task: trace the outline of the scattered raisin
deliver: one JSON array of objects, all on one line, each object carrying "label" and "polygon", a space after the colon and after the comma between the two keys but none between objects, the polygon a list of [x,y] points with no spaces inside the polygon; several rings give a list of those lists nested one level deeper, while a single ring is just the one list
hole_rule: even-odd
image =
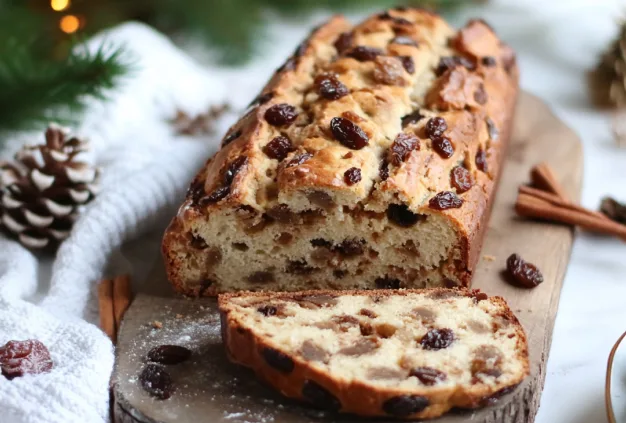
[{"label": "scattered raisin", "polygon": [[486,57],[482,57],[481,62],[484,66],[488,67],[492,67],[497,65],[497,63],[496,59],[492,56],[484,56]]},{"label": "scattered raisin", "polygon": [[222,143],[222,147],[223,147],[229,144],[241,136],[242,132],[241,130],[237,130],[229,134],[223,139]]},{"label": "scattered raisin", "polygon": [[447,376],[444,372],[428,367],[419,367],[411,369],[409,376],[413,376],[419,379],[424,385],[428,386],[432,386],[439,382],[447,380]]},{"label": "scattered raisin", "polygon": [[190,199],[191,197],[192,203],[197,204],[205,193],[203,181],[195,180],[190,184],[186,194]]},{"label": "scattered raisin", "polygon": [[474,182],[473,178],[470,172],[462,166],[456,166],[451,172],[451,186],[455,188],[458,193],[463,193],[468,191],[473,186]]},{"label": "scattered raisin", "polygon": [[173,365],[181,363],[189,359],[192,353],[190,349],[177,345],[163,345],[152,348],[148,353],[147,356],[148,361],[154,362],[167,365]]},{"label": "scattered raisin", "polygon": [[435,210],[444,210],[454,208],[460,208],[463,204],[463,200],[451,191],[444,191],[439,193],[429,200],[429,207]]},{"label": "scattered raisin", "polygon": [[543,275],[536,266],[523,260],[518,254],[512,254],[507,260],[507,270],[512,280],[516,285],[528,288],[533,288],[535,287],[544,281]]},{"label": "scattered raisin", "polygon": [[378,278],[375,280],[375,284],[377,289],[399,289],[401,286],[401,282],[399,279],[391,278],[386,276],[383,278]]},{"label": "scattered raisin", "polygon": [[317,247],[324,247],[328,248],[332,247],[332,242],[319,238],[317,238],[310,241],[311,245]]},{"label": "scattered raisin", "polygon": [[363,308],[361,310],[360,308],[359,314],[370,318],[374,318],[378,317],[378,314],[372,310]]},{"label": "scattered raisin", "polygon": [[488,171],[488,165],[487,156],[484,150],[482,148],[477,151],[475,158],[475,162],[478,169],[485,173],[489,172]]},{"label": "scattered raisin", "polygon": [[473,62],[464,57],[460,56],[448,56],[446,57],[442,57],[435,71],[436,76],[440,76],[448,70],[453,68],[457,66],[462,66],[470,70],[474,70],[475,66]]},{"label": "scattered raisin", "polygon": [[285,167],[288,168],[301,165],[313,157],[313,154],[307,152],[305,153],[299,154],[295,156],[289,161]]},{"label": "scattered raisin", "polygon": [[410,56],[401,56],[399,57],[405,70],[410,74],[414,74],[415,70],[415,66],[413,58]]},{"label": "scattered raisin", "polygon": [[488,100],[488,96],[483,83],[480,83],[475,93],[474,94],[474,99],[478,104],[482,105],[486,104]]},{"label": "scattered raisin", "polygon": [[381,165],[379,169],[379,175],[382,181],[384,181],[388,179],[389,175],[389,164],[385,159],[381,164]]},{"label": "scattered raisin", "polygon": [[371,338],[361,338],[349,346],[343,348],[338,351],[338,354],[345,355],[354,356],[358,356],[368,354],[376,350],[380,347],[380,343],[377,339],[369,337]]},{"label": "scattered raisin", "polygon": [[425,219],[425,216],[418,214],[414,213],[407,208],[409,207],[405,205],[391,204],[387,210],[387,216],[389,220],[398,225],[402,227],[409,227],[415,225],[419,221]]},{"label": "scattered raisin", "polygon": [[270,366],[279,371],[283,373],[291,373],[295,366],[294,361],[287,355],[279,351],[269,347],[265,347],[261,352],[261,354],[265,360]]},{"label": "scattered raisin", "polygon": [[316,268],[308,265],[308,263],[304,260],[289,260],[287,264],[286,272],[293,274],[298,274],[302,275],[309,274],[316,270]]},{"label": "scattered raisin", "polygon": [[423,348],[429,350],[437,350],[444,349],[450,346],[453,342],[455,338],[454,333],[451,329],[444,328],[442,329],[432,329],[427,332],[421,340],[420,343]]},{"label": "scattered raisin", "polygon": [[367,369],[366,378],[373,380],[402,380],[407,377],[406,370],[402,369],[393,368],[385,367],[374,367]]},{"label": "scattered raisin", "polygon": [[409,37],[405,36],[397,36],[391,40],[390,43],[395,44],[405,45],[418,47],[418,43],[414,40]]},{"label": "scattered raisin", "polygon": [[263,152],[269,157],[281,161],[286,158],[289,152],[296,151],[292,144],[289,138],[281,135],[274,138],[263,148]]},{"label": "scattered raisin", "polygon": [[383,54],[383,51],[381,49],[372,47],[364,46],[357,46],[350,50],[347,54],[348,57],[351,57],[361,62],[366,61],[371,61],[375,60],[378,56]]},{"label": "scattered raisin", "polygon": [[425,130],[426,136],[432,139],[435,138],[441,137],[446,130],[448,129],[447,124],[444,118],[440,117],[433,117],[428,120],[425,126]]},{"label": "scattered raisin", "polygon": [[352,239],[346,239],[341,243],[337,246],[332,249],[339,251],[343,256],[351,257],[363,254],[364,250],[363,245],[365,244],[365,240],[361,239],[360,240]]},{"label": "scattered raisin", "polygon": [[0,368],[1,372],[7,379],[11,379],[29,374],[38,374],[48,372],[52,369],[53,365],[48,349],[44,344],[37,340],[26,340],[24,341],[9,341],[0,348]]},{"label": "scattered raisin", "polygon": [[235,177],[248,162],[248,158],[245,156],[241,156],[231,162],[226,170],[225,174],[223,179],[224,185],[230,185]]},{"label": "scattered raisin", "polygon": [[344,117],[335,117],[331,120],[330,127],[331,131],[334,137],[345,146],[352,149],[357,150],[364,148],[368,144],[369,140],[368,136],[365,133],[360,127]]},{"label": "scattered raisin", "polygon": [[386,323],[382,323],[375,326],[376,334],[382,338],[386,339],[392,337],[397,331],[397,327],[391,324]]},{"label": "scattered raisin", "polygon": [[432,146],[435,151],[443,158],[450,158],[454,153],[454,147],[451,141],[448,137],[443,136],[439,137],[432,138]]},{"label": "scattered raisin", "polygon": [[323,294],[318,294],[314,295],[306,295],[298,297],[297,300],[302,307],[310,309],[314,309],[326,307],[330,307],[335,306],[338,302],[337,298],[331,295]]},{"label": "scattered raisin", "polygon": [[390,415],[398,417],[407,417],[411,415],[422,411],[429,406],[429,401],[426,397],[415,395],[403,395],[399,396],[393,397],[384,402],[382,406],[384,412]]},{"label": "scattered raisin", "polygon": [[281,103],[272,106],[266,110],[265,114],[265,118],[268,123],[274,126],[283,126],[288,125],[294,122],[298,116],[298,113],[295,107],[285,103]]},{"label": "scattered raisin", "polygon": [[326,192],[317,190],[307,193],[307,198],[312,204],[324,209],[330,209],[336,205],[331,195]]},{"label": "scattered raisin", "polygon": [[405,25],[409,25],[413,23],[402,17],[395,17],[391,15],[386,11],[378,15],[378,18],[382,20],[389,20],[396,24]]},{"label": "scattered raisin", "polygon": [[269,305],[265,305],[258,308],[257,307],[257,311],[267,317],[276,315],[277,311],[278,311],[277,307]]},{"label": "scattered raisin", "polygon": [[170,398],[170,397],[174,391],[174,386],[170,375],[163,366],[149,362],[143,369],[139,376],[140,383],[144,390],[154,397],[164,400]]},{"label": "scattered raisin", "polygon": [[323,348],[310,340],[306,340],[301,344],[300,352],[302,356],[305,360],[312,361],[327,362],[329,358],[328,352]]},{"label": "scattered raisin", "polygon": [[348,94],[349,92],[348,88],[341,82],[336,74],[329,73],[318,75],[315,79],[315,85],[320,96],[326,99],[331,100],[336,100]]},{"label": "scattered raisin", "polygon": [[230,191],[230,186],[224,186],[216,188],[210,195],[204,197],[199,200],[200,205],[204,205],[214,203],[219,201],[223,199],[229,195]]},{"label": "scattered raisin", "polygon": [[496,125],[495,124],[491,118],[487,117],[485,120],[487,127],[490,139],[493,140],[497,140],[499,137],[499,132]]},{"label": "scattered raisin", "polygon": [[353,185],[361,181],[361,171],[359,168],[353,167],[345,171],[344,176],[344,180],[347,185]]},{"label": "scattered raisin", "polygon": [[420,148],[420,141],[414,134],[400,133],[399,132],[390,148],[389,160],[393,165],[398,166],[403,162],[406,161],[412,151]]},{"label": "scattered raisin", "polygon": [[418,109],[409,114],[404,116],[401,118],[402,128],[404,128],[409,125],[417,122],[424,118],[424,116],[420,113],[419,109]]},{"label": "scattered raisin", "polygon": [[337,50],[339,54],[343,54],[346,51],[352,47],[354,37],[352,32],[345,32],[340,34],[336,41],[335,40],[334,46]]},{"label": "scattered raisin", "polygon": [[316,406],[320,408],[335,411],[341,410],[341,402],[329,391],[317,383],[311,380],[305,380],[302,390],[302,396]]},{"label": "scattered raisin", "polygon": [[406,84],[404,77],[403,65],[399,58],[391,57],[377,57],[375,60],[375,68],[373,72],[373,77],[376,82],[387,85],[399,85],[401,86]]}]

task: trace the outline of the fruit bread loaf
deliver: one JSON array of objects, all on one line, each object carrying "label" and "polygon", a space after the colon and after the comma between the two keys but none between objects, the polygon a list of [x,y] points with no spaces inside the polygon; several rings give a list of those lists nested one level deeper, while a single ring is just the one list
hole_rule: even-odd
[{"label": "fruit bread loaf", "polygon": [[253,293],[223,294],[218,298],[222,317],[222,336],[230,360],[254,369],[257,375],[288,397],[302,399],[322,408],[367,416],[393,416],[403,418],[430,418],[442,415],[453,407],[474,408],[489,404],[519,384],[529,373],[527,343],[523,329],[503,299],[464,289],[435,288],[424,290],[309,291],[295,293]]},{"label": "fruit bread loaf", "polygon": [[435,14],[419,9],[398,8],[372,17],[355,27],[339,16],[316,29],[277,72],[246,113],[226,134],[220,150],[209,160],[190,185],[186,199],[164,235],[163,250],[169,278],[178,290],[189,295],[208,295],[237,290],[280,290],[468,286],[476,263],[508,139],[518,86],[518,72],[513,51],[499,40],[487,24],[475,19],[456,32]]}]

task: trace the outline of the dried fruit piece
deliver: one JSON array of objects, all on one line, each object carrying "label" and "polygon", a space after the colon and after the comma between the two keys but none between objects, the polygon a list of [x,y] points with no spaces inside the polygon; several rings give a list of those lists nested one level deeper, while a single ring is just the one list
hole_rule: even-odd
[{"label": "dried fruit piece", "polygon": [[318,294],[316,295],[308,295],[302,296],[297,299],[301,306],[305,308],[311,309],[315,309],[323,307],[331,307],[337,304],[338,302],[337,298],[331,295],[323,294]]},{"label": "dried fruit piece", "polygon": [[378,314],[372,310],[363,308],[359,311],[359,314],[370,318],[374,318],[378,317]]},{"label": "dried fruit piece", "polygon": [[350,50],[346,55],[355,59],[362,62],[365,61],[371,61],[375,60],[378,56],[383,54],[382,50],[378,48],[365,46],[358,46]]},{"label": "dried fruit piece", "polygon": [[444,136],[432,138],[432,142],[431,144],[434,150],[443,158],[449,158],[453,156],[455,150],[453,145],[450,139]]},{"label": "dried fruit piece", "polygon": [[329,357],[329,353],[323,348],[317,344],[310,340],[305,340],[302,344],[300,351],[301,355],[305,360],[312,361],[327,362]]},{"label": "dried fruit piece", "polygon": [[390,415],[398,417],[407,417],[413,414],[421,412],[429,405],[429,401],[426,397],[415,395],[403,395],[390,398],[384,402],[382,407],[384,412]]},{"label": "dried fruit piece", "polygon": [[420,345],[425,349],[430,350],[438,350],[448,348],[453,342],[455,338],[454,333],[451,329],[444,328],[442,329],[432,329],[427,332],[420,341]]},{"label": "dried fruit piece", "polygon": [[437,194],[437,195],[430,199],[429,203],[429,207],[435,210],[444,210],[454,208],[460,208],[463,204],[463,200],[451,191],[444,191]]},{"label": "dried fruit piece", "polygon": [[357,150],[364,148],[369,142],[369,138],[361,128],[346,118],[340,117],[335,117],[331,120],[330,127],[331,131],[335,139],[342,143],[345,146],[352,149]]},{"label": "dried fruit piece", "polygon": [[353,167],[345,171],[344,176],[344,180],[347,185],[353,185],[361,181],[361,171],[359,168]]},{"label": "dried fruit piece", "polygon": [[387,367],[373,367],[366,370],[366,378],[373,380],[393,380],[395,379],[399,381],[406,378],[406,371],[402,369],[393,368]]},{"label": "dried fruit piece", "polygon": [[492,67],[497,65],[497,63],[496,59],[492,56],[486,56],[481,59],[481,63],[485,66],[488,67]]},{"label": "dried fruit piece", "polygon": [[482,105],[486,104],[488,100],[488,96],[483,83],[481,82],[478,86],[477,90],[474,94],[474,99],[478,104]]},{"label": "dried fruit piece", "polygon": [[1,372],[6,378],[11,379],[29,374],[38,374],[48,372],[52,369],[53,365],[48,349],[44,344],[37,340],[32,339],[23,341],[9,341],[0,348],[0,368]]},{"label": "dried fruit piece", "polygon": [[391,40],[390,43],[392,44],[396,44],[412,46],[418,47],[418,42],[417,42],[409,37],[405,36],[397,36]]},{"label": "dried fruit piece", "polygon": [[338,351],[338,354],[345,355],[354,356],[358,356],[367,354],[372,352],[376,350],[380,347],[380,343],[377,339],[373,338],[361,338],[353,344],[349,346],[343,348]]},{"label": "dried fruit piece", "polygon": [[375,68],[373,72],[373,77],[376,82],[387,85],[397,85],[401,86],[406,84],[402,62],[398,58],[392,57],[379,57],[381,56],[375,58]]},{"label": "dried fruit piece", "polygon": [[171,376],[169,374],[163,366],[151,363],[145,366],[139,376],[140,383],[144,390],[154,397],[164,400],[170,398],[174,391],[174,387]]},{"label": "dried fruit piece", "polygon": [[428,120],[426,124],[425,129],[426,136],[432,139],[435,138],[441,137],[446,130],[448,129],[447,124],[444,118],[440,117],[433,117]]},{"label": "dried fruit piece", "polygon": [[401,118],[402,128],[404,128],[409,125],[417,122],[424,118],[425,117],[421,114],[419,109],[414,111],[408,115],[406,115]]},{"label": "dried fruit piece", "polygon": [[285,126],[290,124],[294,122],[298,116],[298,112],[294,106],[285,103],[281,103],[272,106],[266,110],[265,114],[265,118],[268,123],[274,126]]},{"label": "dried fruit piece", "polygon": [[337,246],[333,248],[344,256],[349,257],[355,256],[363,254],[364,250],[363,246],[364,246],[366,240],[360,239],[361,240],[353,239],[346,239]]},{"label": "dried fruit piece", "polygon": [[295,150],[289,138],[281,135],[274,138],[263,148],[263,152],[269,157],[281,161],[286,158],[289,153]]},{"label": "dried fruit piece", "polygon": [[288,168],[301,165],[313,157],[313,154],[307,152],[297,155],[290,160],[285,167]]},{"label": "dried fruit piece", "polygon": [[348,88],[341,82],[336,74],[332,73],[326,73],[317,76],[314,82],[318,92],[320,96],[326,99],[331,100],[336,100],[348,94],[349,92]]},{"label": "dried fruit piece", "polygon": [[413,376],[419,379],[424,385],[428,386],[432,386],[447,379],[447,375],[443,372],[429,367],[417,367],[410,370],[409,376]]},{"label": "dried fruit piece", "polygon": [[400,133],[399,132],[390,148],[389,155],[389,160],[393,165],[398,166],[407,159],[412,151],[420,148],[420,143],[418,138],[414,134]]},{"label": "dried fruit piece", "polygon": [[181,363],[189,359],[192,353],[190,349],[177,345],[163,345],[152,348],[148,353],[147,356],[148,361],[154,362],[167,365],[173,365]]},{"label": "dried fruit piece", "polygon": [[382,278],[378,278],[375,280],[375,284],[377,289],[399,289],[401,286],[401,281],[398,279],[392,278],[385,276],[387,277]]},{"label": "dried fruit piece", "polygon": [[248,158],[245,156],[240,156],[232,162],[228,166],[224,175],[223,181],[224,185],[230,185],[235,177],[248,162]]},{"label": "dried fruit piece", "polygon": [[461,166],[456,166],[451,172],[451,186],[455,188],[458,193],[463,193],[468,191],[473,186],[474,182],[473,178],[471,174],[468,170]]},{"label": "dried fruit piece", "polygon": [[270,366],[279,371],[283,373],[291,373],[295,366],[294,361],[287,355],[279,351],[269,347],[262,348],[261,354],[264,359]]},{"label": "dried fruit piece", "polygon": [[475,162],[478,169],[485,173],[489,172],[488,171],[488,165],[487,156],[485,152],[481,147],[477,152],[475,158]]},{"label": "dried fruit piece", "polygon": [[309,266],[305,259],[300,260],[289,260],[287,264],[286,271],[287,273],[304,275],[309,274],[315,271],[316,269],[315,267]]},{"label": "dried fruit piece", "polygon": [[435,71],[435,75],[440,76],[448,70],[453,68],[457,66],[462,66],[466,68],[471,71],[475,69],[474,63],[468,59],[462,56],[448,56],[446,57],[442,57]]},{"label": "dried fruit piece", "polygon": [[337,411],[341,409],[341,402],[329,391],[317,383],[311,380],[305,380],[302,390],[302,396],[316,406],[328,410]]},{"label": "dried fruit piece", "polygon": [[381,164],[380,168],[379,169],[379,175],[382,181],[384,181],[388,179],[389,175],[389,165],[387,161],[385,159]]},{"label": "dried fruit piece", "polygon": [[413,58],[410,56],[399,56],[399,57],[404,68],[409,74],[414,74],[415,70],[415,66]]},{"label": "dried fruit piece", "polygon": [[241,130],[237,130],[229,134],[223,139],[222,143],[222,147],[223,147],[229,144],[241,136],[242,132]]},{"label": "dried fruit piece", "polygon": [[485,120],[487,127],[490,139],[496,141],[499,137],[499,132],[495,124],[491,118],[487,117]]},{"label": "dried fruit piece", "polygon": [[257,311],[267,317],[276,315],[277,311],[278,311],[277,307],[270,305],[266,305],[258,308],[257,307]]},{"label": "dried fruit piece", "polygon": [[414,213],[408,209],[408,206],[404,205],[393,204],[388,207],[387,212],[387,216],[389,220],[398,225],[402,227],[408,227],[412,226],[421,220],[425,219],[424,215]]},{"label": "dried fruit piece", "polygon": [[345,32],[340,34],[336,41],[335,40],[334,46],[337,50],[339,54],[343,54],[346,51],[352,47],[354,36],[352,32]]},{"label": "dried fruit piece", "polygon": [[199,202],[200,206],[217,202],[223,199],[229,195],[230,191],[230,186],[223,186],[216,189],[210,194],[200,199]]},{"label": "dried fruit piece", "polygon": [[535,287],[544,281],[543,275],[536,266],[523,260],[518,254],[512,254],[507,260],[507,271],[512,280],[516,285],[528,288],[533,288]]}]

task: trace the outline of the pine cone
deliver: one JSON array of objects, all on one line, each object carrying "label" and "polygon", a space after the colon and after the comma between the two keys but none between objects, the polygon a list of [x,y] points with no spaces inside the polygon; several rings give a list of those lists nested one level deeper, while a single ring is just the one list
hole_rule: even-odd
[{"label": "pine cone", "polygon": [[599,62],[596,67],[589,75],[589,83],[592,98],[595,104],[601,107],[614,107],[621,108],[626,107],[626,22],[622,22],[619,35],[609,48],[600,58]]},{"label": "pine cone", "polygon": [[45,132],[45,144],[23,147],[14,157],[14,163],[0,163],[0,224],[7,233],[18,238],[21,243],[30,249],[55,249],[61,241],[68,237],[82,205],[91,201],[95,196],[99,171],[86,163],[75,160],[76,156],[87,149],[87,144],[75,137],[67,138],[67,130],[51,124]]}]

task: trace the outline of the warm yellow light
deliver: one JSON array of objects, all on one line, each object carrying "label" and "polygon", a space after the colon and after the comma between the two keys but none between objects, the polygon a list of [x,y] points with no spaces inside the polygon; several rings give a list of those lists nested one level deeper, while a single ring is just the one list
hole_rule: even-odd
[{"label": "warm yellow light", "polygon": [[62,11],[66,9],[70,6],[70,0],[50,0],[50,5],[53,10],[58,11]]},{"label": "warm yellow light", "polygon": [[67,15],[62,17],[59,25],[61,30],[66,33],[70,34],[75,32],[79,29],[80,25],[80,21],[76,16],[72,15]]}]

